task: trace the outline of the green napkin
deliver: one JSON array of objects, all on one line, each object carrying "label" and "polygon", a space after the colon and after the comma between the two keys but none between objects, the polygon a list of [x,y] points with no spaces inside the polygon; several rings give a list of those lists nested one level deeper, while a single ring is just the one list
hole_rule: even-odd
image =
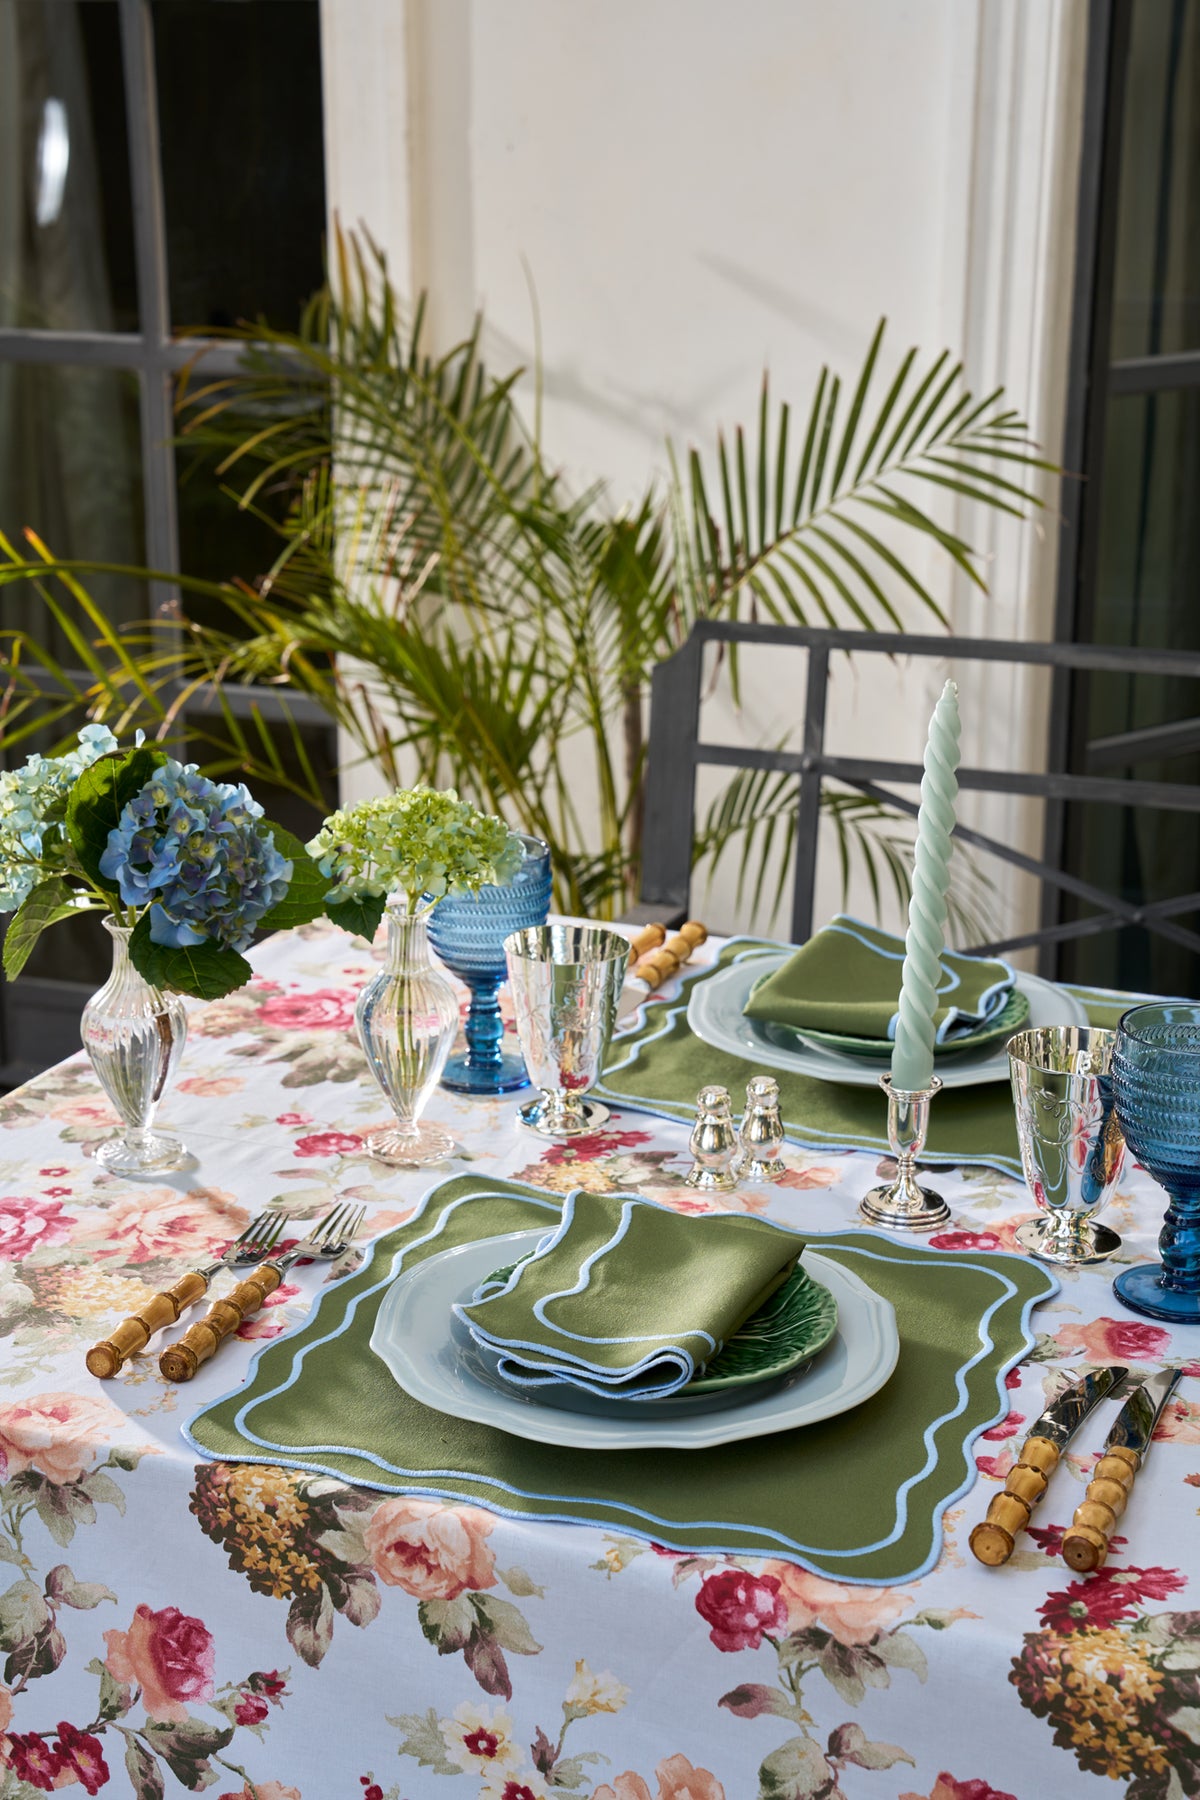
[{"label": "green napkin", "polygon": [[689,1217],[645,1199],[581,1191],[568,1198],[559,1229],[516,1269],[504,1285],[455,1310],[477,1341],[499,1354],[502,1375],[519,1386],[536,1387],[562,1381],[598,1394],[653,1400],[681,1389],[787,1278],[805,1241],[786,1229],[746,1215],[718,1214]]},{"label": "green napkin", "polygon": [[[894,1038],[904,950],[903,939],[840,913],[755,989],[744,1007],[745,1016],[765,1022],[877,1040]],[[1004,1005],[1016,976],[1004,961],[967,956],[946,949],[941,956],[942,973],[935,1016],[936,1042],[944,1044],[968,1033]]]},{"label": "green napkin", "polygon": [[421,1494],[480,1505],[511,1516],[586,1524],[687,1552],[788,1558],[834,1580],[883,1584],[914,1579],[932,1567],[941,1549],[941,1516],[976,1480],[971,1444],[1008,1410],[1003,1376],[1032,1346],[1031,1311],[1059,1285],[1048,1271],[1030,1259],[995,1253],[946,1253],[856,1230],[808,1242],[861,1277],[895,1306],[901,1346],[897,1369],[878,1394],[844,1415],[792,1431],[703,1450],[595,1451],[531,1441],[422,1406],[399,1388],[369,1345],[380,1303],[400,1271],[453,1246],[523,1229],[554,1229],[562,1197],[506,1181],[461,1175],[437,1186],[408,1221],[375,1241],[361,1270],[323,1290],[301,1329],[262,1346],[243,1387],[201,1409],[183,1435],[203,1457],[305,1469],[390,1493]]}]

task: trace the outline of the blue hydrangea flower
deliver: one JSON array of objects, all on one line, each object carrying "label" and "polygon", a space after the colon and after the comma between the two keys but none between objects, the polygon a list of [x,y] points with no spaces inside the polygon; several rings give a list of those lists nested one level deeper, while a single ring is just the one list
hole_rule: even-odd
[{"label": "blue hydrangea flower", "polygon": [[117,884],[123,904],[139,909],[150,906],[150,939],[159,944],[177,949],[212,942],[239,951],[247,948],[262,917],[286,895],[294,866],[276,850],[273,832],[257,828],[263,811],[242,784],[215,783],[200,775],[196,767],[167,760],[125,807],[100,859],[101,872]]},{"label": "blue hydrangea flower", "polygon": [[81,772],[102,756],[117,749],[117,739],[106,725],[92,724],[78,732],[79,748],[52,758],[33,753],[18,770],[0,772],[0,913],[15,911],[43,879],[62,870],[64,842],[62,828],[69,793]]}]

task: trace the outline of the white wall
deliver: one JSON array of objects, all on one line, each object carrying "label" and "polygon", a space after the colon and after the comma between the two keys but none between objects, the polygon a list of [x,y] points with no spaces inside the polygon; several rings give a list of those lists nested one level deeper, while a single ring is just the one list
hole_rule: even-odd
[{"label": "white wall", "polygon": [[[821,363],[854,371],[880,313],[888,314],[893,357],[911,344],[964,351],[973,378],[1005,381],[1051,440],[1059,427],[1073,197],[1083,0],[652,0],[323,0],[330,205],[347,224],[363,219],[388,247],[398,280],[433,291],[436,327],[446,340],[483,304],[496,364],[534,359],[536,294],[545,381],[544,442],[579,487],[604,476],[620,500],[664,467],[663,436],[710,445],[717,424],[752,420],[764,366],[775,394],[805,404]],[[995,598],[980,606],[932,555],[919,568],[963,628],[995,635],[1048,635],[1055,534],[997,532],[990,521],[961,521],[992,535]],[[945,671],[895,669],[869,659],[836,677],[832,747],[919,758],[928,708]],[[989,705],[965,673],[968,761],[1025,749],[1036,763],[1044,727],[1035,693],[992,676]],[[705,730],[773,738],[792,721],[791,686],[760,658],[740,721],[721,698]],[[702,908],[715,927],[741,924],[727,878]],[[982,816],[1010,840],[1023,828],[1011,805],[991,803]],[[837,904],[835,869],[826,857],[820,906]]]}]

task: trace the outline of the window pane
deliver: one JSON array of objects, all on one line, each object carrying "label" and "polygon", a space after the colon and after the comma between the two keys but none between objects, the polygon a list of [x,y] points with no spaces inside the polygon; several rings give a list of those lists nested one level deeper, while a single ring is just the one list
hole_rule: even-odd
[{"label": "window pane", "polygon": [[[1194,390],[1116,399],[1109,403],[1103,478],[1094,642],[1200,651],[1200,612],[1194,601],[1200,574],[1200,514],[1193,501],[1200,478],[1200,393]],[[1187,814],[1088,807],[1074,822],[1068,867],[1101,886],[1134,901],[1152,901],[1200,890],[1200,819]],[[1119,945],[1101,938],[1071,950],[1064,967],[1069,977],[1160,991],[1200,993],[1200,966],[1191,952],[1140,932],[1125,932]],[[1200,716],[1200,684],[1164,677],[1106,675],[1089,678],[1088,741]],[[1128,763],[1103,772],[1148,780],[1200,784],[1200,755],[1148,758],[1131,751]]]},{"label": "window pane", "polygon": [[128,155],[117,0],[0,0],[0,326],[101,331],[137,329],[137,316]]},{"label": "window pane", "polygon": [[[31,527],[56,556],[130,565],[145,564],[137,378],[127,372],[98,368],[0,363],[0,531],[19,545],[24,528]],[[87,586],[115,622],[144,617],[148,599],[143,584],[117,575],[87,577]],[[4,624],[31,630],[61,659],[67,648],[48,627],[44,608],[33,591],[11,586],[4,590]]]},{"label": "window pane", "polygon": [[1112,358],[1167,354],[1200,347],[1200,0],[1160,0],[1155,4],[1132,5],[1121,154],[1112,341]]},{"label": "window pane", "polygon": [[277,327],[295,326],[304,300],[321,284],[325,217],[318,0],[240,0],[240,4],[213,4],[213,0],[155,0],[153,11],[172,320],[179,326],[225,326],[262,317]]}]

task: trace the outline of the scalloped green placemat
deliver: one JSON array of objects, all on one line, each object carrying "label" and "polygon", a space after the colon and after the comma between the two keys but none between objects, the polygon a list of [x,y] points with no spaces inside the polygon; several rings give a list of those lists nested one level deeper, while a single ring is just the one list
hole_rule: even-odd
[{"label": "scalloped green placemat", "polygon": [[1004,1375],[1031,1348],[1030,1311],[1059,1287],[1053,1275],[1033,1261],[998,1253],[949,1254],[855,1230],[806,1240],[860,1275],[895,1306],[901,1341],[898,1368],[880,1393],[843,1416],[797,1430],[707,1450],[585,1451],[538,1444],[426,1408],[402,1391],[368,1345],[378,1306],[401,1269],[453,1245],[557,1221],[561,1198],[511,1182],[464,1175],[436,1186],[411,1220],[376,1240],[361,1270],[323,1291],[306,1324],[258,1351],[245,1386],[200,1410],[184,1432],[204,1457],[305,1468],[380,1490],[463,1500],[516,1516],[588,1524],[692,1552],[758,1554],[787,1558],[834,1579],[875,1583],[909,1580],[931,1568],[940,1553],[942,1513],[975,1481],[972,1442],[1007,1411]]},{"label": "scalloped green placemat", "polygon": [[[713,964],[684,975],[682,991],[675,1000],[649,1003],[639,1027],[613,1040],[595,1096],[613,1106],[643,1111],[689,1123],[694,1119],[697,1092],[707,1084],[726,1086],[738,1113],[754,1063],[709,1046],[690,1032],[686,1008],[692,988],[741,955],[791,948],[771,940],[743,937],[729,940]],[[778,1081],[785,1132],[789,1140],[815,1151],[858,1150],[887,1155],[886,1100],[877,1085],[854,1087],[774,1068],[768,1072]],[[929,1139],[921,1161],[933,1165],[984,1164],[1021,1180],[1022,1174],[1010,1085],[1007,1080],[944,1090],[931,1105]],[[1113,1026],[1132,998],[1072,987],[1095,1025]]]}]

